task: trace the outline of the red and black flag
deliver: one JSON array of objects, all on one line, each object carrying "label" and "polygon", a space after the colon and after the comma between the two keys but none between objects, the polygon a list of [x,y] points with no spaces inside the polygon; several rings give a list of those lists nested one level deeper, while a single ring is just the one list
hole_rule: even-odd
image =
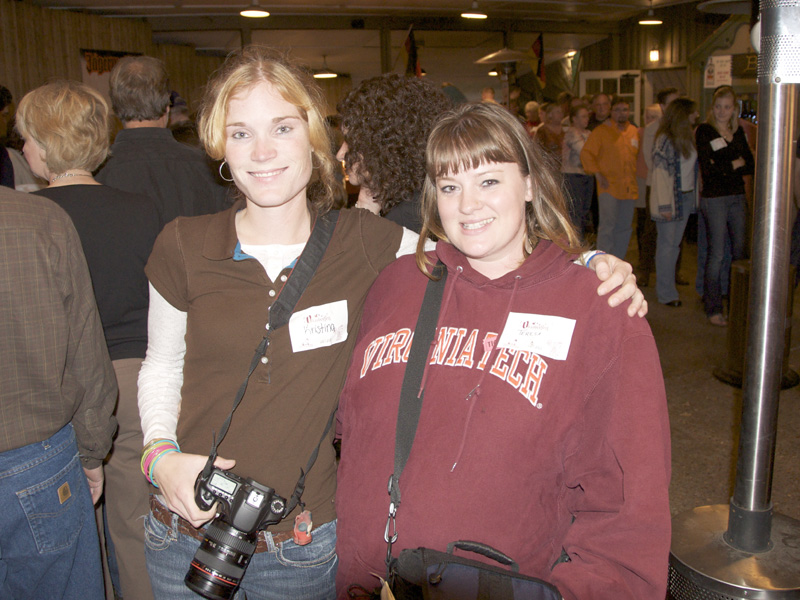
[{"label": "red and black flag", "polygon": [[416,44],[412,25],[409,29],[407,37],[404,43],[405,49],[408,56],[406,70],[406,75],[413,75],[417,77],[421,77],[422,73]]},{"label": "red and black flag", "polygon": [[531,65],[542,89],[546,84],[545,65],[544,58],[543,33],[539,35],[532,45],[531,49],[537,60],[531,62]]}]

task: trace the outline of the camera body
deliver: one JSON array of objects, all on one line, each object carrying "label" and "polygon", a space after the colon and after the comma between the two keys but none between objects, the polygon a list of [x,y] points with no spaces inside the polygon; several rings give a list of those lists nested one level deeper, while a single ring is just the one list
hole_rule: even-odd
[{"label": "camera body", "polygon": [[275,493],[273,489],[248,478],[242,478],[235,474],[215,467],[206,478],[201,471],[195,483],[195,501],[202,510],[210,510],[216,501],[220,502],[220,514],[218,518],[245,534],[251,534],[277,523],[283,518],[287,500]]},{"label": "camera body", "polygon": [[187,586],[196,593],[210,600],[232,600],[257,546],[257,532],[281,521],[286,510],[286,501],[271,488],[254,481],[217,468],[208,468],[198,475],[195,484],[195,501],[202,510],[210,510],[216,502],[220,503],[219,515],[209,523],[202,541],[194,556],[184,580]]}]

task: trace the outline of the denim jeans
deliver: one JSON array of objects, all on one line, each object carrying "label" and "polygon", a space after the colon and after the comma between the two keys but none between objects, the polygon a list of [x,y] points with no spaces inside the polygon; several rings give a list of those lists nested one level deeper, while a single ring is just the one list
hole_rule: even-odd
[{"label": "denim jeans", "polygon": [[[697,211],[697,271],[695,283],[695,288],[697,293],[701,298],[704,294],[704,289],[705,267],[708,254],[708,245],[706,221],[701,209]],[[731,263],[731,245],[729,236],[726,236],[720,282],[722,295],[728,294]]]},{"label": "denim jeans", "polygon": [[80,460],[72,426],[68,424],[48,439],[0,454],[0,597],[51,600],[104,600],[105,596],[97,530],[90,493]]},{"label": "denim jeans", "polygon": [[573,224],[576,228],[581,239],[583,239],[585,227],[591,217],[589,216],[595,182],[594,177],[589,175],[572,173],[565,173],[564,180],[568,195],[568,205],[570,218]]},{"label": "denim jeans", "polygon": [[680,299],[675,282],[676,265],[680,249],[680,245],[688,220],[689,215],[694,203],[694,191],[682,193],[681,198],[683,217],[679,220],[664,222],[656,222],[657,235],[656,254],[655,262],[656,266],[656,289],[658,301],[665,304]]},{"label": "denim jeans", "polygon": [[[254,553],[234,599],[243,600],[246,594],[247,600],[333,600],[335,596],[335,577],[338,560],[335,552],[336,522],[332,521],[312,530],[313,541],[305,546],[299,546],[289,540],[274,546],[271,535],[267,534],[269,552]],[[151,513],[145,518],[145,549],[148,571],[156,600],[196,600],[201,597],[189,589],[183,581],[200,541],[177,531],[177,515],[173,515],[173,527],[168,527],[156,520]]]},{"label": "denim jeans", "polygon": [[597,248],[624,260],[632,232],[632,223],[635,205],[635,200],[620,200],[607,193],[601,193],[598,198],[599,210],[599,220],[597,242]]},{"label": "denim jeans", "polygon": [[711,198],[701,198],[700,206],[706,222],[708,241],[708,254],[705,267],[704,288],[703,298],[705,307],[705,311],[708,316],[722,313],[722,301],[721,282],[726,234],[730,237],[732,261],[743,259],[745,251],[746,206],[744,194]]}]

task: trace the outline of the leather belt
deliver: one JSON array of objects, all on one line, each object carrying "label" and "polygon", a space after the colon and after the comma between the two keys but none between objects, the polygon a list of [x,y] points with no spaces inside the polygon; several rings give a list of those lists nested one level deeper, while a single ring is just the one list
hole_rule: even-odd
[{"label": "leather belt", "polygon": [[[274,532],[259,531],[257,537],[257,542],[255,553],[259,553],[269,551],[269,547],[266,540],[267,535],[271,536],[274,546],[293,538],[293,531]],[[155,519],[170,529],[173,525],[173,513],[153,495],[150,496],[150,507],[152,515]],[[178,524],[177,529],[179,533],[184,534],[201,541],[204,539],[204,530],[196,528],[183,518],[178,516],[177,522]]]}]

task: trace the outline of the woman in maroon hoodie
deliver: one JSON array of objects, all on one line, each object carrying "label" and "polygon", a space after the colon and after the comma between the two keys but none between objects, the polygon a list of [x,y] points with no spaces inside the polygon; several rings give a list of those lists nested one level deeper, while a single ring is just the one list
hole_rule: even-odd
[{"label": "woman in maroon hoodie", "polygon": [[344,598],[351,583],[373,588],[384,574],[387,545],[383,538],[390,504],[386,482],[393,471],[398,404],[410,345],[433,262],[442,261],[448,273],[434,340],[421,381],[425,392],[414,443],[399,482],[403,501],[397,508],[393,557],[406,548],[426,547],[444,551],[450,541],[466,539],[485,543],[516,559],[522,573],[554,583],[566,600],[664,598],[671,530],[669,509],[670,443],[666,399],[657,350],[647,323],[613,310],[596,294],[594,277],[572,261],[582,247],[570,220],[556,174],[518,121],[500,106],[467,104],[445,115],[433,129],[427,147],[427,176],[423,197],[423,232],[440,238],[435,252],[400,258],[381,273],[366,300],[359,336],[340,403],[341,462],[338,473],[337,510],[338,596]]}]

